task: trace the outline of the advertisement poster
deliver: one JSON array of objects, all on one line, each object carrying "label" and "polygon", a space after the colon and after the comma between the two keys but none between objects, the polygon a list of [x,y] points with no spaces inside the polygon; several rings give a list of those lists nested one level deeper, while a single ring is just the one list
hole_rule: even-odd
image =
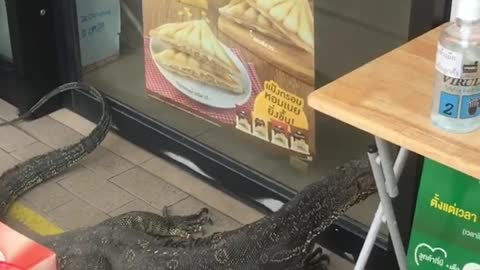
[{"label": "advertisement poster", "polygon": [[306,104],[307,97],[314,89],[314,30],[313,1],[304,0],[143,0],[146,82],[146,90],[149,97],[165,102],[221,126],[227,126],[292,153],[311,158],[315,153],[314,112]]},{"label": "advertisement poster", "polygon": [[408,269],[415,270],[438,270],[442,269],[455,270],[480,270],[480,181],[450,168],[426,159],[422,177],[409,249],[408,260],[409,265]]}]

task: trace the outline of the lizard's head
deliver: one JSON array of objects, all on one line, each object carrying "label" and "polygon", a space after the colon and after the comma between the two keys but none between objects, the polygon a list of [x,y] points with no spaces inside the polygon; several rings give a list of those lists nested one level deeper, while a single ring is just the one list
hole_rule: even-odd
[{"label": "lizard's head", "polygon": [[327,215],[334,213],[341,213],[360,202],[366,199],[371,195],[376,192],[375,182],[368,159],[357,159],[349,161],[337,167],[328,173],[318,181],[308,186],[299,193],[296,199],[292,200],[292,205],[309,205],[314,207],[314,209],[319,209]]},{"label": "lizard's head", "polygon": [[285,240],[289,242],[285,245],[299,244],[304,245],[303,251],[307,253],[311,251],[313,240],[332,224],[350,208],[360,202],[366,199],[376,191],[375,183],[371,168],[367,156],[363,159],[356,159],[347,162],[329,172],[318,181],[307,186],[300,192],[271,218],[279,228],[283,228],[284,234],[288,236]]},{"label": "lizard's head", "polygon": [[[290,269],[292,265],[296,265],[301,259],[305,269],[313,267],[319,267],[318,262],[322,263],[322,256],[312,256],[315,238],[330,226],[347,210],[354,205],[366,199],[376,191],[374,179],[368,159],[351,160],[329,172],[318,181],[307,186],[282,208],[267,219],[267,224],[270,224],[271,231],[267,235],[268,241],[275,240],[274,254],[267,254],[278,259],[271,263],[271,269]],[[302,256],[292,256],[278,247],[293,247],[296,246],[303,246],[301,250]]]},{"label": "lizard's head", "polygon": [[352,198],[351,202],[349,206],[354,205],[366,199],[370,196],[377,191],[374,178],[372,173],[371,166],[368,159],[364,158],[365,159],[351,161],[341,166],[337,167],[337,170],[343,171],[343,177],[339,180],[344,183],[339,184],[344,187],[343,188],[347,190],[346,194],[351,194]]},{"label": "lizard's head", "polygon": [[333,199],[332,200],[337,202],[338,207],[347,209],[356,204],[366,199],[371,195],[376,192],[375,180],[374,179],[368,158],[364,158],[362,159],[357,159],[349,161],[337,167],[328,176],[324,178],[324,184],[328,186],[326,195]]}]

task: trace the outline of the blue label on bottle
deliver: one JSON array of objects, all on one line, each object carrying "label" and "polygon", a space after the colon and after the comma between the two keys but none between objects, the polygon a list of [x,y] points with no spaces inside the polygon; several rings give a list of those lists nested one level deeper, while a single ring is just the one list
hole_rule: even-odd
[{"label": "blue label on bottle", "polygon": [[457,95],[453,95],[442,91],[440,97],[439,115],[440,114],[446,117],[453,118],[458,118],[460,101],[460,97]]},{"label": "blue label on bottle", "polygon": [[464,96],[462,97],[462,101],[461,118],[464,119],[474,118],[475,117],[480,116],[480,94],[476,94],[474,95]]}]

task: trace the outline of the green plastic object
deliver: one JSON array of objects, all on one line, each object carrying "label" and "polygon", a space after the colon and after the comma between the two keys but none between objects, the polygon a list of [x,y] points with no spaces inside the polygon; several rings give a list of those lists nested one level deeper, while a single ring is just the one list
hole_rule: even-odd
[{"label": "green plastic object", "polygon": [[480,270],[480,181],[465,174],[431,160],[425,159],[415,215],[408,253],[408,270],[437,270],[441,269],[460,270]]}]

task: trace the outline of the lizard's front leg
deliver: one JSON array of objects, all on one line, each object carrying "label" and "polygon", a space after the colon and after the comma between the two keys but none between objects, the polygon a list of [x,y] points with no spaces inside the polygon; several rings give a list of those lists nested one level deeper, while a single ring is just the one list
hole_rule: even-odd
[{"label": "lizard's front leg", "polygon": [[213,224],[213,222],[209,216],[209,211],[207,208],[203,208],[198,212],[192,215],[184,216],[175,216],[169,215],[167,206],[163,211],[164,216],[171,219],[177,228],[191,233],[197,233],[202,232],[203,226],[207,223]]},{"label": "lizard's front leg", "polygon": [[201,231],[202,227],[208,220],[205,211],[203,211],[194,215],[182,217],[176,216],[162,216],[149,212],[133,211],[110,219],[103,222],[102,225],[115,226],[120,226],[137,230],[154,237],[177,237],[188,238],[192,236],[190,235]]}]

